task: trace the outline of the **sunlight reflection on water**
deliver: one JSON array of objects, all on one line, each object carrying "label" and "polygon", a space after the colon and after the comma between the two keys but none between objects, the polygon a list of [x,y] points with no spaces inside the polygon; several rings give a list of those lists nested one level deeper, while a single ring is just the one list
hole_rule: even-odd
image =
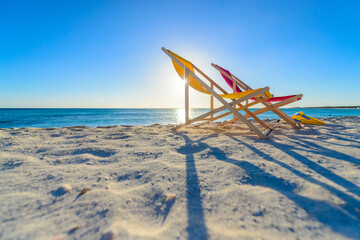
[{"label": "sunlight reflection on water", "polygon": [[[184,108],[180,108],[176,110],[177,120],[176,118],[177,122],[178,123],[184,123],[185,121],[185,110]],[[191,108],[189,112],[189,116],[190,120],[192,118],[192,114],[193,110]]]}]

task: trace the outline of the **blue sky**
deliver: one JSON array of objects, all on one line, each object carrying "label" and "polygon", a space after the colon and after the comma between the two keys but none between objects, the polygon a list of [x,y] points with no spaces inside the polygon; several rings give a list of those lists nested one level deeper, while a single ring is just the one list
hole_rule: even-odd
[{"label": "blue sky", "polygon": [[[160,50],[162,46],[168,48],[191,61],[221,85],[227,87],[219,75],[209,64],[213,62],[227,69],[254,88],[269,86],[272,93],[277,96],[299,93],[304,93],[304,99],[290,106],[360,105],[360,24],[360,1],[131,1],[80,1],[1,1],[0,9],[0,107],[108,107],[120,108],[183,107],[183,82],[177,76],[168,57]],[[191,91],[191,107],[208,107],[208,97]]]}]

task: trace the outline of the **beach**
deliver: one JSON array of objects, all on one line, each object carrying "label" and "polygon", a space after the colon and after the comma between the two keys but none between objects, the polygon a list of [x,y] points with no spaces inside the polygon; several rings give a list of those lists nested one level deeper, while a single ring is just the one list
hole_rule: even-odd
[{"label": "beach", "polygon": [[285,123],[272,120],[266,121],[275,129],[268,140],[260,140],[239,123],[220,126],[216,123],[200,126],[179,127],[175,125],[84,127],[86,126],[51,128],[0,128],[0,239],[311,239],[360,239],[360,116],[321,118],[328,124],[321,126],[304,125],[301,129],[293,129]]}]

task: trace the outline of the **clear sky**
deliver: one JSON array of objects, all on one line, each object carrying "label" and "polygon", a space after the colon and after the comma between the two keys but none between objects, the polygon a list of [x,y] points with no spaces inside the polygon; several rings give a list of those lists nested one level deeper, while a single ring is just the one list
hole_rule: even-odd
[{"label": "clear sky", "polygon": [[[129,1],[80,1],[13,1],[0,2],[0,107],[106,107],[121,108],[184,107],[183,82],[176,74],[168,57],[161,50],[162,45],[191,61],[221,85],[226,87],[218,72],[209,65],[213,62],[227,69],[254,88],[269,86],[273,95],[304,94],[304,99],[290,106],[360,105],[360,1],[211,1]],[[208,97],[191,91],[191,107],[208,107]]]}]

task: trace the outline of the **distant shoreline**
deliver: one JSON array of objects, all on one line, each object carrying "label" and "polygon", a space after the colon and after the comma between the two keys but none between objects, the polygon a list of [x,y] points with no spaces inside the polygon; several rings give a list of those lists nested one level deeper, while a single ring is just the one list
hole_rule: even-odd
[{"label": "distant shoreline", "polygon": [[360,106],[322,106],[320,107],[294,107],[291,109],[297,109],[301,108],[310,109],[334,109],[338,108],[345,109],[360,109]]}]

